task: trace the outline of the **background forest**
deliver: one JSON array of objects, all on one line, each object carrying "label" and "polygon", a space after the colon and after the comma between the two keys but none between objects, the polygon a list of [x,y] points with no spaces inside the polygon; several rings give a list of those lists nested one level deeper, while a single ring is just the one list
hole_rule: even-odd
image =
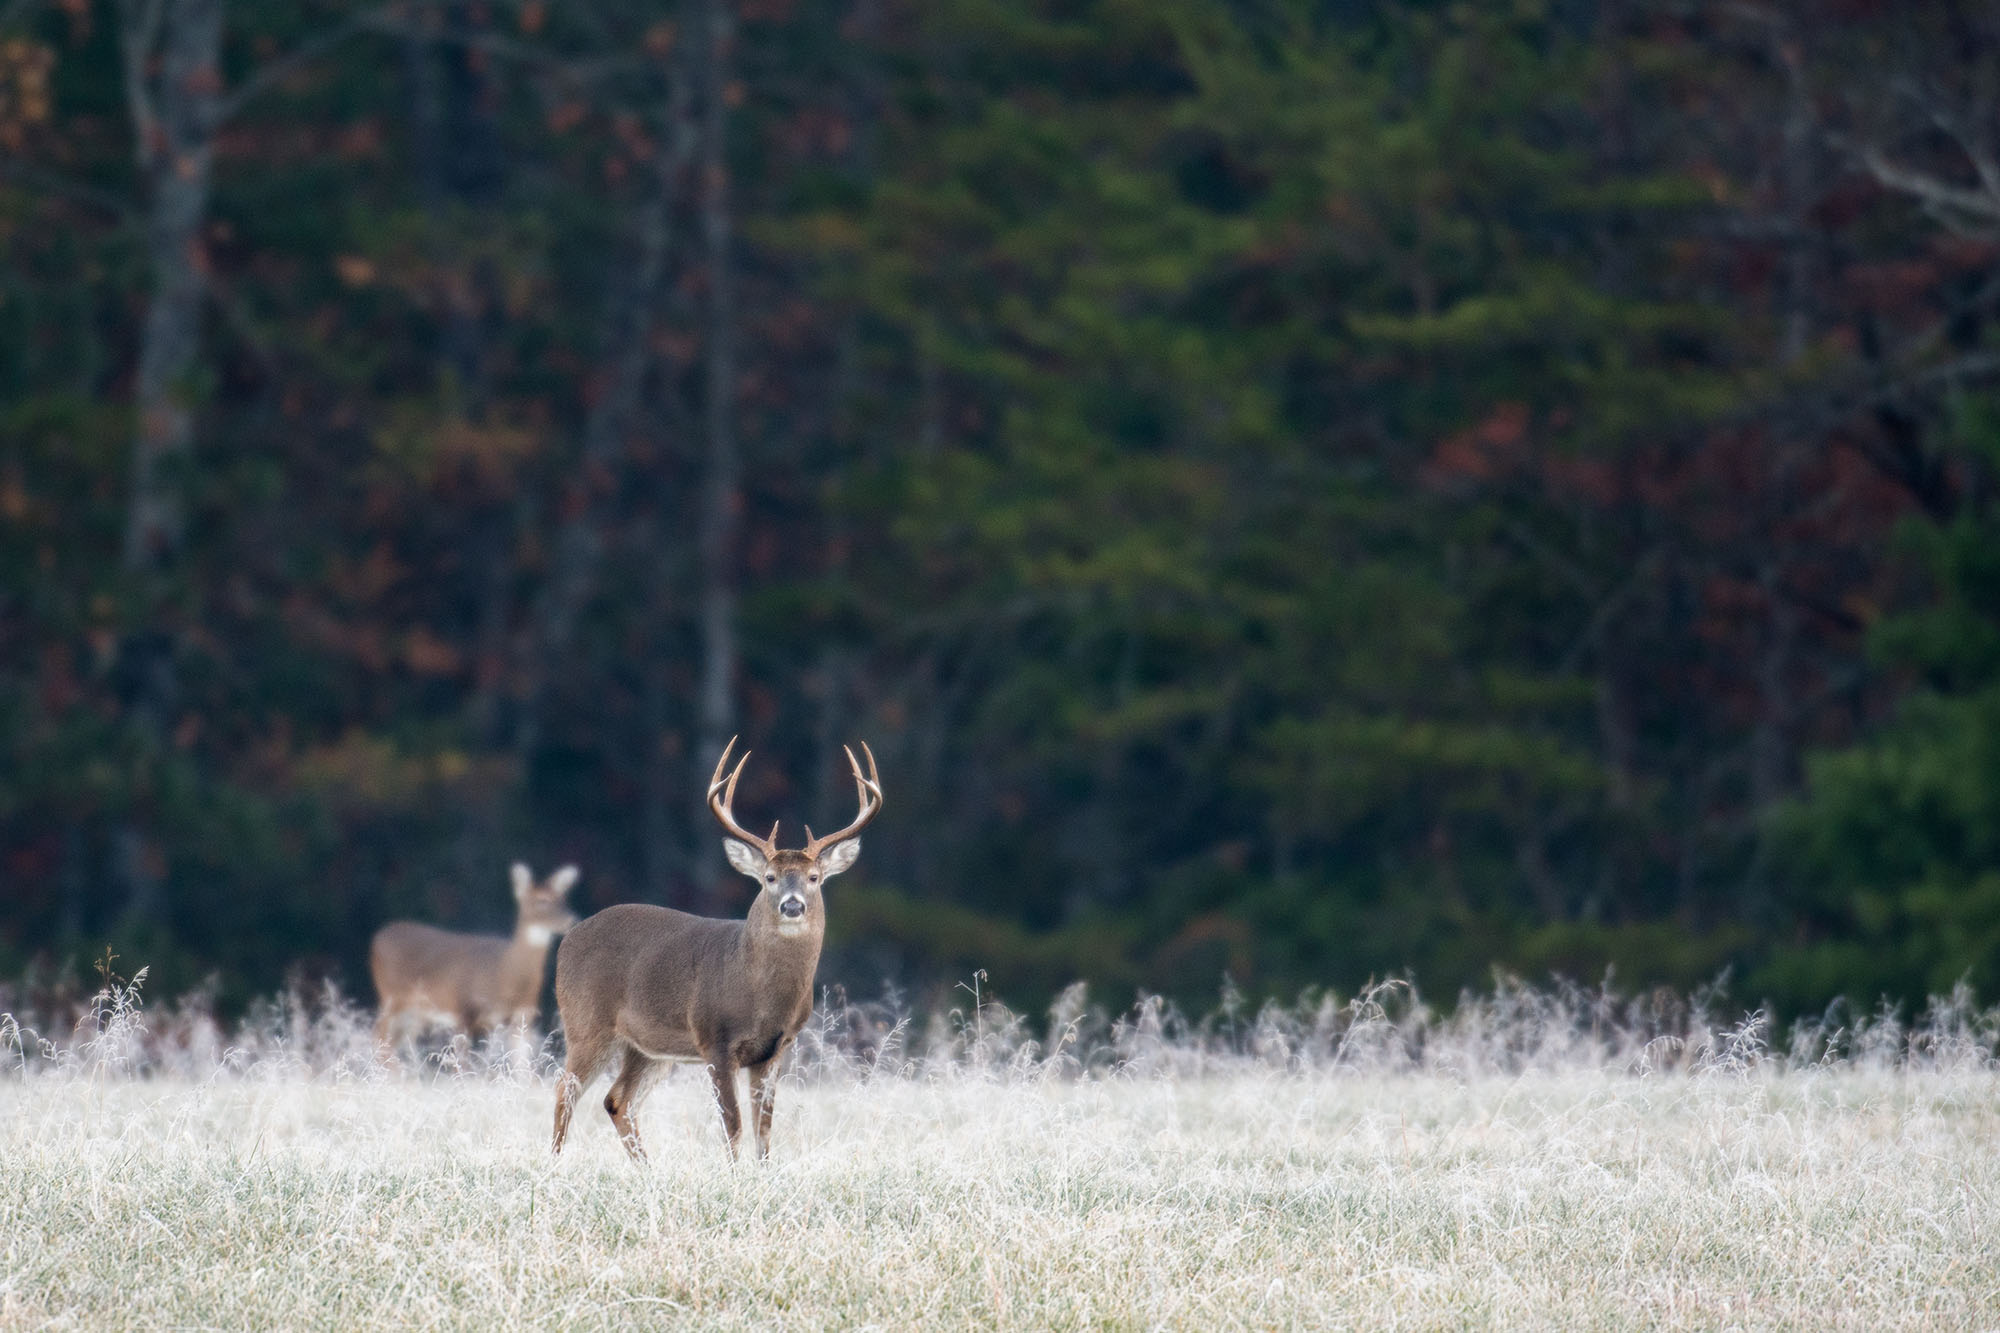
[{"label": "background forest", "polygon": [[169,991],[215,973],[230,1003],[303,969],[361,990],[367,937],[392,915],[488,929],[508,921],[507,863],[580,864],[580,908],[638,899],[733,915],[746,902],[699,798],[725,739],[754,746],[739,811],[837,825],[852,811],[841,743],[870,741],[888,794],[858,870],[833,887],[825,980],[936,985],[972,974],[1027,1003],[1073,978],[1211,997],[1220,976],[1276,994],[1409,968],[1436,995],[1504,968],[1687,986],[1719,973],[1788,1009],[2000,980],[2000,16],[1983,3],[1317,0],[0,0],[0,976],[114,947]]}]

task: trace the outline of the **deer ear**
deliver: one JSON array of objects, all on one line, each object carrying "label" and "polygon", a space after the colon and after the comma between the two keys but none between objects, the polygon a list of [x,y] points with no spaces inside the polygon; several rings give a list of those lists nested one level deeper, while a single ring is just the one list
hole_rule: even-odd
[{"label": "deer ear", "polygon": [[726,855],[732,867],[744,875],[760,881],[767,867],[766,859],[761,853],[747,843],[734,839],[723,839]]},{"label": "deer ear", "polygon": [[532,886],[532,875],[527,865],[517,862],[511,868],[513,893],[517,900],[524,899]]},{"label": "deer ear", "polygon": [[573,886],[579,877],[579,869],[573,865],[566,865],[557,870],[549,879],[549,888],[558,895],[566,895]]},{"label": "deer ear", "polygon": [[822,877],[827,878],[849,869],[857,859],[861,849],[860,838],[852,838],[835,845],[820,858],[819,866]]}]

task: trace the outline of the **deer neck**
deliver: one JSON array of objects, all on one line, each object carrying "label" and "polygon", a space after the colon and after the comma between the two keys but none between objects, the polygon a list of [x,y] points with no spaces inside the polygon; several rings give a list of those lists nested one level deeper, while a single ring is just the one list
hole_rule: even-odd
[{"label": "deer neck", "polygon": [[824,909],[816,894],[810,899],[803,927],[787,934],[782,928],[780,915],[765,894],[759,893],[745,920],[741,944],[748,967],[763,978],[767,986],[782,988],[788,980],[809,993],[822,946],[825,927]]},{"label": "deer neck", "polygon": [[544,926],[520,922],[510,940],[509,953],[524,959],[532,958],[538,964],[545,956],[554,938],[554,932]]}]

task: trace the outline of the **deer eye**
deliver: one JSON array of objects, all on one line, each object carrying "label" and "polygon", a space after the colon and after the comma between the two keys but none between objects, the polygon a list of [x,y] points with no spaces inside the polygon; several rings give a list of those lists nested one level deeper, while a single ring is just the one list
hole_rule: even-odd
[{"label": "deer eye", "polygon": [[767,873],[765,879],[767,883],[775,883],[777,876],[773,873]]},{"label": "deer eye", "polygon": [[813,883],[817,883],[819,876],[818,872],[813,872],[808,877],[809,882]]}]

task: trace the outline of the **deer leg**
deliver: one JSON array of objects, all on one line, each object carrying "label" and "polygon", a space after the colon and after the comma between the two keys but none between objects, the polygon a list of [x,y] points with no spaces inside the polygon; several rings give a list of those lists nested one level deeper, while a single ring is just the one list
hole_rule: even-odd
[{"label": "deer leg", "polygon": [[644,1161],[646,1157],[638,1132],[634,1115],[647,1087],[656,1062],[628,1044],[625,1048],[621,1069],[603,1103],[625,1147],[635,1161]]},{"label": "deer leg", "polygon": [[732,1162],[737,1156],[737,1147],[741,1126],[735,1079],[736,1068],[725,1049],[716,1049],[709,1054],[707,1065],[713,1084]]},{"label": "deer leg", "polygon": [[763,1064],[749,1068],[750,1097],[755,1117],[754,1125],[759,1159],[769,1156],[770,1135],[778,1083],[777,1076],[778,1058],[774,1057]]},{"label": "deer leg", "polygon": [[421,1065],[421,1054],[414,1049],[415,1039],[422,1031],[420,1014],[414,1015],[407,1005],[385,1005],[378,1017],[375,1031],[378,1057],[392,1067],[401,1066],[407,1053],[417,1055]]},{"label": "deer leg", "polygon": [[603,1036],[592,1040],[573,1041],[567,1049],[564,1074],[559,1078],[555,1111],[553,1141],[553,1152],[559,1155],[565,1142],[575,1105],[584,1089],[600,1072],[609,1055],[609,1040]]}]

